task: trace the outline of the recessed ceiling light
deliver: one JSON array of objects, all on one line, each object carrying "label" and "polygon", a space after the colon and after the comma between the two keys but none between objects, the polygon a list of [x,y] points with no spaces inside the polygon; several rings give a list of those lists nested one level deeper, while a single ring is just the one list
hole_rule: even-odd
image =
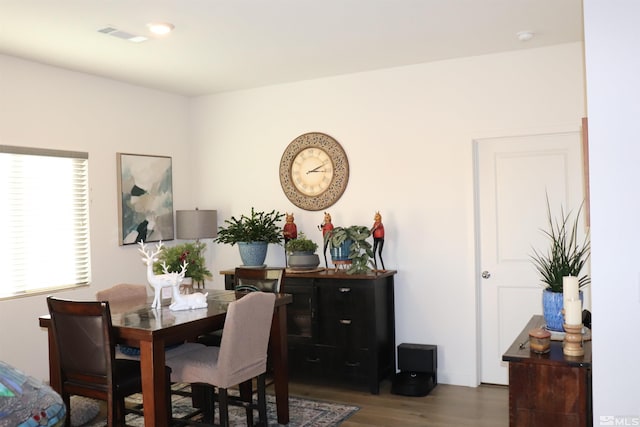
[{"label": "recessed ceiling light", "polygon": [[534,36],[534,32],[530,31],[521,31],[516,34],[518,39],[519,40],[525,42],[523,41],[528,41],[532,39]]},{"label": "recessed ceiling light", "polygon": [[147,26],[152,33],[158,35],[165,35],[169,33],[175,28],[173,24],[169,23],[151,23],[147,24]]}]

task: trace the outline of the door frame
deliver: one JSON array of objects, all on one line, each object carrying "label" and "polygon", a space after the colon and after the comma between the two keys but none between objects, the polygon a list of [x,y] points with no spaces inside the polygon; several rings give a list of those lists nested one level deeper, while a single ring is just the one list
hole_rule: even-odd
[{"label": "door frame", "polygon": [[578,132],[582,132],[582,124],[581,117],[577,117],[574,123],[532,128],[518,128],[476,132],[476,136],[471,138],[473,171],[473,195],[474,217],[474,262],[475,314],[476,321],[475,336],[475,352],[476,356],[475,377],[475,383],[477,386],[481,385],[482,371],[482,331],[481,292],[482,280],[481,276],[482,270],[481,260],[480,221],[480,205],[479,198],[480,194],[479,179],[479,145],[483,140],[501,138],[509,138],[531,136],[539,136],[551,134]]}]

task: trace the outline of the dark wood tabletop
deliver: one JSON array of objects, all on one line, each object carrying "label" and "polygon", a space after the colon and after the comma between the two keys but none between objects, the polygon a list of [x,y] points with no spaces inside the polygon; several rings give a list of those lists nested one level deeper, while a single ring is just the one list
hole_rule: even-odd
[{"label": "dark wood tabletop", "polygon": [[545,325],[543,316],[539,315],[534,315],[522,331],[502,357],[502,361],[515,362],[521,362],[547,364],[564,364],[569,366],[586,367],[591,367],[591,341],[584,341],[584,348],[585,352],[584,356],[570,356],[564,355],[562,348],[563,341],[551,341],[550,352],[543,354],[539,354],[531,351],[529,345],[529,337],[528,333],[531,329],[538,328]]},{"label": "dark wood tabletop", "polygon": [[[167,304],[158,309],[151,309],[152,297],[144,301],[133,301],[123,305],[111,305],[112,321],[118,343],[139,347],[141,351],[140,358],[143,381],[143,403],[145,407],[145,427],[159,427],[168,425],[166,418],[166,412],[157,402],[165,402],[165,359],[164,350],[165,346],[194,339],[198,336],[223,328],[228,304],[245,294],[224,290],[206,290],[208,304],[207,308],[179,311],[171,311]],[[287,424],[289,420],[288,401],[288,375],[286,306],[293,301],[290,294],[277,294],[271,331],[269,350],[274,366],[274,379],[279,424]],[[60,391],[60,380],[58,376],[58,363],[55,345],[52,335],[50,315],[44,315],[39,318],[40,326],[48,329],[49,339],[50,385],[56,390]]]}]

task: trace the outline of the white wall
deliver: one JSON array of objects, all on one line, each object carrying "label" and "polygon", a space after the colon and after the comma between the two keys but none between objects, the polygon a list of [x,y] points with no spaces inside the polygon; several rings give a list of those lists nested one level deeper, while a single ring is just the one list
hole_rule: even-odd
[{"label": "white wall", "polygon": [[640,420],[640,370],[637,365],[640,352],[637,328],[640,323],[640,227],[639,167],[640,147],[638,140],[640,133],[640,86],[637,79],[640,74],[640,58],[637,54],[640,40],[637,30],[637,19],[640,14],[640,4],[632,1],[612,0],[607,2],[584,0],[585,40],[589,127],[590,161],[592,258],[593,297],[593,353],[594,425],[600,425],[600,417],[615,416],[618,422],[626,421],[628,426]]},{"label": "white wall", "polygon": [[[569,44],[549,48],[475,57],[356,74],[203,97],[192,101],[194,160],[200,205],[217,209],[220,222],[230,216],[249,212],[251,208],[295,212],[297,227],[321,243],[321,234],[317,229],[323,218],[323,212],[305,212],[291,204],[280,189],[278,167],[286,145],[303,132],[319,131],[331,135],[343,145],[350,162],[350,180],[344,196],[329,210],[335,225],[372,225],[375,211],[380,210],[386,230],[384,254],[386,267],[399,270],[396,279],[396,343],[409,342],[439,345],[439,378],[440,382],[475,386],[478,382],[476,340],[476,323],[473,173],[472,142],[473,138],[578,129],[585,113],[582,44]],[[210,248],[214,271],[233,267],[240,262],[236,247],[217,245]],[[267,264],[284,265],[284,253],[280,247],[271,247]],[[217,276],[215,286],[222,287],[222,280]]]},{"label": "white wall", "polygon": [[[322,212],[305,212],[292,206],[280,189],[278,169],[281,154],[289,142],[302,133],[318,130],[332,135],[345,147],[351,166],[350,184],[341,200],[329,209],[335,225],[372,224],[375,211],[380,209],[387,233],[384,254],[386,267],[396,269],[396,341],[439,345],[439,378],[442,383],[477,385],[476,313],[472,139],[485,137],[577,129],[585,113],[582,44],[570,44],[548,48],[460,59],[202,97],[191,100],[0,55],[0,143],[85,150],[90,152],[93,286],[82,290],[61,293],[61,297],[92,297],[97,289],[119,282],[145,283],[144,272],[134,247],[118,247],[115,152],[171,155],[173,159],[175,208],[218,208],[219,220],[246,212],[252,208],[295,212],[297,227],[319,242]],[[44,296],[0,302],[0,358],[40,378],[47,378],[46,335],[37,325],[37,317],[46,311]],[[236,248],[208,243],[209,266],[214,272],[240,264]],[[284,254],[280,247],[273,247],[266,262],[283,266]],[[217,273],[209,286],[223,288],[223,280]],[[43,254],[50,248],[43,241]]]},{"label": "white wall", "polygon": [[[141,263],[135,245],[120,247],[118,243],[116,152],[173,156],[174,208],[188,208],[192,202],[186,177],[188,153],[182,149],[188,137],[188,100],[185,98],[0,55],[0,144],[85,151],[89,153],[89,166],[92,270],[93,282],[90,287],[58,293],[57,296],[69,298],[93,298],[97,290],[120,282],[146,283],[145,268]],[[47,312],[45,295],[0,301],[0,359],[38,378],[48,378],[47,340],[46,333],[38,327],[37,317]],[[42,257],[55,250],[55,242],[42,241]],[[33,268],[38,268],[38,259],[33,259]]]}]

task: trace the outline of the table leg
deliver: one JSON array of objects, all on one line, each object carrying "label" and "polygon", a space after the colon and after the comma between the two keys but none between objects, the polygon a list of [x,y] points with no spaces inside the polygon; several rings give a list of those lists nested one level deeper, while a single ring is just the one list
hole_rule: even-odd
[{"label": "table leg", "polygon": [[168,398],[166,383],[170,379],[166,378],[165,369],[165,350],[163,342],[145,341],[140,341],[140,357],[142,381],[142,389],[145,427],[166,427],[170,424],[167,418],[167,412],[166,403]]},{"label": "table leg", "polygon": [[274,371],[274,384],[276,397],[277,417],[280,424],[289,424],[289,397],[288,382],[289,378],[288,371],[287,325],[286,312],[286,305],[282,305],[275,309],[272,321],[269,347],[273,363]]},{"label": "table leg", "polygon": [[58,356],[58,352],[53,333],[53,329],[50,325],[47,329],[48,337],[49,359],[49,384],[56,392],[60,394],[62,390],[61,380],[60,375],[60,369]]}]

